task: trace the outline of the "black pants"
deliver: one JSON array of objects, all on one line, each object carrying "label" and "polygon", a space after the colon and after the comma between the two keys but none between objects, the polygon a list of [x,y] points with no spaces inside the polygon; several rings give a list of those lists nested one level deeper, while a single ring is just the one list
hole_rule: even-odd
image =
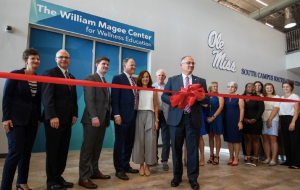
[{"label": "black pants", "polygon": [[10,132],[6,134],[8,141],[8,145],[9,151],[6,157],[5,162],[3,169],[2,179],[1,186],[1,190],[11,190],[14,177],[17,166],[18,166],[18,175],[17,184],[27,184],[31,154],[32,149],[35,139],[38,127],[38,123],[35,119],[31,118],[28,124],[23,126],[19,126],[15,125],[12,127],[10,127]]},{"label": "black pants", "polygon": [[159,128],[157,131],[157,153],[156,151],[157,157],[157,164],[159,159],[158,154],[158,142],[160,130],[159,129],[161,129],[162,149],[161,158],[161,162],[168,162],[170,151],[170,132],[169,127],[166,123],[166,121],[164,115],[162,111],[159,111]]},{"label": "black pants", "polygon": [[69,145],[71,136],[71,122],[70,124],[64,125],[60,124],[58,129],[52,128],[49,124],[45,124],[46,146],[46,165],[47,183],[47,187],[50,187],[54,185],[59,184],[59,182],[63,181],[65,179],[60,175],[62,175],[65,169],[67,160]]},{"label": "black pants", "polygon": [[300,122],[299,117],[297,120],[295,124],[295,129],[294,131],[290,131],[289,128],[289,126],[292,120],[293,116],[285,115],[283,116],[281,116],[281,127],[284,143],[285,152],[286,158],[286,162],[291,166],[295,166],[300,167],[300,141],[299,136],[300,126]]}]

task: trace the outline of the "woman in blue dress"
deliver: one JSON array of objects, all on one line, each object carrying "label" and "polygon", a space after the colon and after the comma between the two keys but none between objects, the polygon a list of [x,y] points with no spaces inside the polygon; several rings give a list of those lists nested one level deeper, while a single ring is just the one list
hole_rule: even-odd
[{"label": "woman in blue dress", "polygon": [[[224,132],[223,136],[225,142],[228,142],[228,146],[230,155],[229,161],[228,161],[227,165],[237,166],[239,161],[238,157],[240,149],[240,144],[242,141],[242,130],[243,126],[244,110],[244,102],[242,99],[230,98],[224,98]],[[236,93],[238,86],[236,82],[228,82],[227,87],[228,93],[232,95],[236,95]]]},{"label": "woman in blue dress", "polygon": [[[221,140],[220,135],[224,134],[223,133],[223,123],[222,114],[221,112],[223,108],[224,104],[224,99],[223,97],[219,97],[217,96],[218,92],[218,83],[213,81],[209,84],[208,88],[208,92],[216,94],[216,96],[212,96],[210,97],[210,101],[207,108],[206,130],[206,131],[209,135],[210,156],[210,159],[206,162],[215,165],[219,164],[219,154],[221,146]],[[214,139],[216,142],[216,152],[214,155]]]}]

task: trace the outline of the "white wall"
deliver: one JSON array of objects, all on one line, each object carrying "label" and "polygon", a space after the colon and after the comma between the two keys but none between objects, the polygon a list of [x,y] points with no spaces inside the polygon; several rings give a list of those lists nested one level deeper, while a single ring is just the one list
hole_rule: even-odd
[{"label": "white wall", "polygon": [[[154,0],[150,1],[132,0],[96,0],[63,0],[48,0],[48,2],[67,7],[127,24],[150,30],[155,32],[155,49],[152,53],[151,62],[151,72],[154,78],[156,70],[162,68],[166,70],[167,76],[171,76],[180,74],[180,70],[179,63],[182,56],[189,55],[193,56],[197,64],[195,69],[194,74],[204,78],[209,82],[213,80],[219,82],[219,91],[226,94],[226,85],[228,81],[236,80],[240,86],[237,93],[242,93],[247,82],[253,82],[260,79],[256,77],[245,76],[241,74],[241,68],[243,68],[295,80],[299,80],[298,75],[286,70],[285,65],[285,35],[258,22],[216,3],[211,0]],[[22,67],[21,55],[27,44],[28,25],[30,1],[9,0],[11,1],[0,1],[0,39],[0,50],[2,61],[0,71],[8,72],[14,69]],[[212,49],[208,47],[207,42],[208,36],[212,29],[222,33],[222,39],[225,43],[223,51],[227,53],[227,58],[236,63],[237,71],[233,73],[212,68],[211,64],[213,60]],[[0,131],[0,153],[7,152],[6,139],[3,130]],[[4,29],[6,25],[12,25],[15,29],[15,33],[11,34],[5,33]],[[281,84],[277,82],[273,82],[280,96],[282,94],[281,89]],[[0,79],[0,89],[3,88],[4,80]],[[296,87],[294,91],[300,95],[300,88]],[[261,80],[264,83],[273,81]]]}]

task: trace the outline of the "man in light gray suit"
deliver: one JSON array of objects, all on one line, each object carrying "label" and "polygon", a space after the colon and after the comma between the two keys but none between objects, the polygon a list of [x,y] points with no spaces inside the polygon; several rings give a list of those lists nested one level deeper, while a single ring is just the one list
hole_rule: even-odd
[{"label": "man in light gray suit", "polygon": [[[110,98],[109,89],[104,87],[84,87],[84,98],[86,105],[82,118],[81,122],[83,125],[84,135],[84,139],[82,145],[80,154],[79,173],[79,185],[91,189],[96,189],[97,185],[93,183],[90,179],[108,179],[112,178],[108,175],[103,175],[100,171],[98,167],[98,162],[102,148],[103,141],[105,134],[106,129],[109,125],[110,117]],[[96,59],[97,72],[86,77],[85,80],[106,83],[104,76],[108,70],[109,66],[109,59],[105,57],[101,56]]]},{"label": "man in light gray suit", "polygon": [[[169,105],[164,102],[162,102],[161,98],[162,92],[158,92],[158,98],[159,118],[159,128],[157,131],[157,141],[158,143],[159,133],[159,129],[161,129],[162,146],[162,150],[161,157],[162,167],[164,171],[168,171],[169,169],[168,162],[170,150],[170,134],[169,127],[166,123],[168,116]],[[152,85],[156,89],[164,89],[165,85],[166,74],[165,74],[164,70],[160,69],[156,72],[156,78],[157,82]],[[159,159],[157,154],[157,165],[158,163],[158,159]],[[158,155],[158,150],[157,153]]]}]

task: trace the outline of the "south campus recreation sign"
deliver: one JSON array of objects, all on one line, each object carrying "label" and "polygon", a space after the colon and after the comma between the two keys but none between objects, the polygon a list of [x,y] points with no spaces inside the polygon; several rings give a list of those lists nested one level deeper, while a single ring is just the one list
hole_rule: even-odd
[{"label": "south campus recreation sign", "polygon": [[31,4],[29,22],[35,24],[63,30],[75,33],[93,37],[118,43],[133,46],[150,50],[154,50],[154,32],[125,24],[100,17],[64,7],[40,0],[31,0]]}]

